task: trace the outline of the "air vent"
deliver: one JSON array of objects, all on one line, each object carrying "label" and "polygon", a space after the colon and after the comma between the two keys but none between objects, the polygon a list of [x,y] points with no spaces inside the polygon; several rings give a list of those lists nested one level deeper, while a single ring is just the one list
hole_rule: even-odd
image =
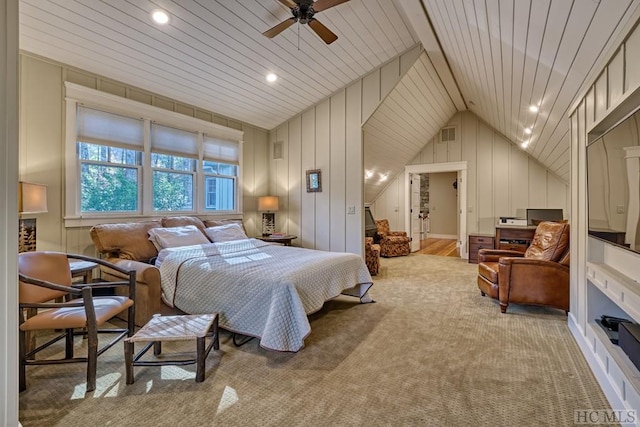
[{"label": "air vent", "polygon": [[446,127],[441,129],[440,132],[440,142],[444,143],[448,142],[452,142],[456,140],[457,135],[456,134],[456,127],[454,126],[449,126],[451,127]]}]

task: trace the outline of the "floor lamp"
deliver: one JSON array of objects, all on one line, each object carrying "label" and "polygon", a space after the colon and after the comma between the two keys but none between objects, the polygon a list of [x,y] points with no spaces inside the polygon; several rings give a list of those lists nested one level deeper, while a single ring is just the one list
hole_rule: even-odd
[{"label": "floor lamp", "polygon": [[262,211],[262,236],[269,236],[275,232],[275,213],[279,208],[279,201],[278,196],[263,196],[258,198],[258,211]]},{"label": "floor lamp", "polygon": [[21,217],[24,214],[35,214],[47,212],[47,193],[45,185],[25,182],[20,181],[18,188],[18,210],[20,215],[19,224],[19,252],[36,251],[36,218],[25,219]]}]

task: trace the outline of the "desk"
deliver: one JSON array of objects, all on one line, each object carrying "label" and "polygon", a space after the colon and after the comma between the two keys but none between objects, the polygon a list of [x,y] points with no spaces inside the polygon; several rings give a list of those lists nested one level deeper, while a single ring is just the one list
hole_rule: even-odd
[{"label": "desk", "polygon": [[525,252],[533,239],[537,226],[524,226],[504,225],[496,225],[495,234],[495,249],[501,249],[514,250],[522,252]]},{"label": "desk", "polygon": [[297,238],[297,236],[293,235],[275,236],[272,235],[268,236],[257,236],[256,238],[263,241],[267,242],[280,243],[284,244],[286,246],[291,246],[291,241]]}]

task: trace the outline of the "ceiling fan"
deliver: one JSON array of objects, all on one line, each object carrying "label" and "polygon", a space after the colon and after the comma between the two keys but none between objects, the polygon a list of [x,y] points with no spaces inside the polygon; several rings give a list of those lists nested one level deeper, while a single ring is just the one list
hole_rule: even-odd
[{"label": "ceiling fan", "polygon": [[308,24],[311,28],[327,45],[337,40],[338,36],[313,17],[317,13],[346,2],[350,0],[318,0],[314,2],[313,0],[278,0],[284,5],[290,9],[293,16],[270,29],[264,32],[263,35],[270,38],[274,37],[298,21],[301,24]]}]

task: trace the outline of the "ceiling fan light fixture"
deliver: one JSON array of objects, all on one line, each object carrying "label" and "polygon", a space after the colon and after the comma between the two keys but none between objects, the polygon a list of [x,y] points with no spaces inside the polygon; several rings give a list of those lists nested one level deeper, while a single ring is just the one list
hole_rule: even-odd
[{"label": "ceiling fan light fixture", "polygon": [[267,82],[271,83],[275,82],[278,78],[278,76],[274,73],[268,73],[265,78]]},{"label": "ceiling fan light fixture", "polygon": [[151,16],[154,22],[158,24],[163,25],[167,24],[169,21],[169,17],[168,13],[162,10],[157,9],[157,10],[152,11]]}]

